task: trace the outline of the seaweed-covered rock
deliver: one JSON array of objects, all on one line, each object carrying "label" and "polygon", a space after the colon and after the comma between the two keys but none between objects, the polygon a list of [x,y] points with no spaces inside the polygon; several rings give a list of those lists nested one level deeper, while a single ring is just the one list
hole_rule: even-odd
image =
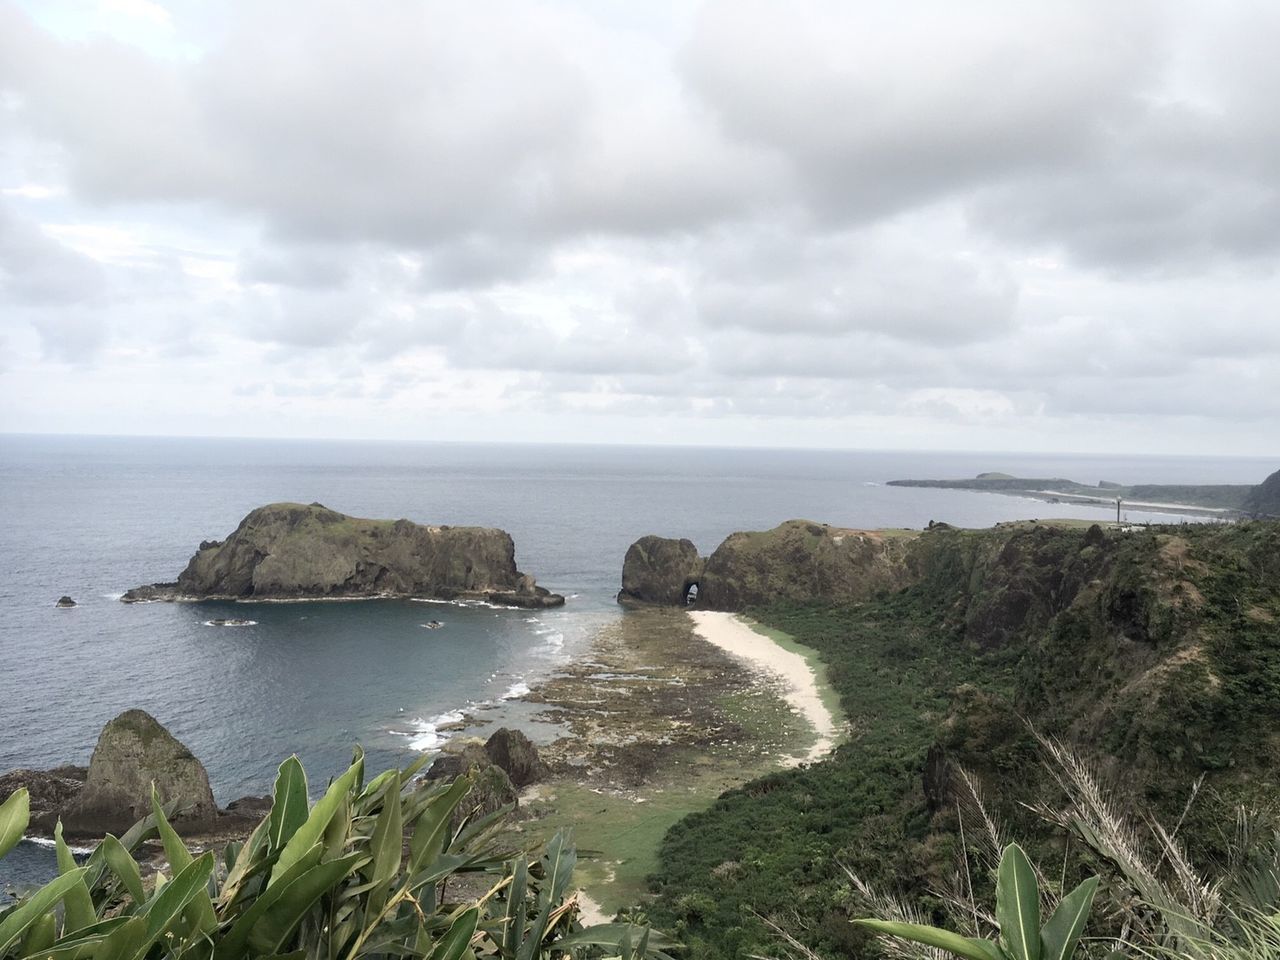
[{"label": "seaweed-covered rock", "polygon": [[699,555],[696,546],[688,539],[673,539],[650,535],[641,538],[631,545],[625,555],[622,574],[622,588],[617,598],[620,603],[673,605],[684,604],[690,587],[698,583],[702,573],[704,561]]},{"label": "seaweed-covered rock", "polygon": [[485,744],[484,750],[491,761],[505,771],[516,788],[521,788],[546,779],[550,771],[540,756],[536,747],[523,732],[503,727],[496,731]]},{"label": "seaweed-covered rock", "polygon": [[121,714],[104,726],[93,753],[84,786],[61,814],[68,834],[99,837],[108,832],[121,833],[151,811],[151,786],[153,782],[162,803],[178,802],[174,824],[192,831],[212,826],[218,816],[206,770],[187,748],[147,712],[134,709]]},{"label": "seaweed-covered rock", "polygon": [[537,586],[533,578],[516,569],[513,539],[503,530],[475,527],[426,526],[403,520],[370,520],[347,516],[317,504],[278,503],[252,510],[225,541],[204,541],[176,582],[154,584],[129,590],[122,599],[127,603],[160,600],[412,597],[480,599],[510,605],[536,608],[562,605],[564,598]]}]

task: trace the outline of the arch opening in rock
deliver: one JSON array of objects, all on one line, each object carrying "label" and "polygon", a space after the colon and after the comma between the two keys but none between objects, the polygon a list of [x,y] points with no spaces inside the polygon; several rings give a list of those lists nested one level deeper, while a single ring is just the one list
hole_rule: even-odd
[{"label": "arch opening in rock", "polygon": [[684,602],[688,605],[696,604],[699,594],[700,586],[697,581],[689,581],[684,584],[683,592]]}]

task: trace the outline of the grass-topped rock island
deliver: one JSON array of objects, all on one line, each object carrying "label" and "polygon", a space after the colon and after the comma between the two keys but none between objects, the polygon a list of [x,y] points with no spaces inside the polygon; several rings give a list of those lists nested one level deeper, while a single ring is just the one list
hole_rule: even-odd
[{"label": "grass-topped rock island", "polygon": [[224,541],[204,541],[175,582],[157,583],[132,589],[122,596],[124,602],[220,600],[295,600],[386,598],[415,598],[480,600],[519,607],[542,608],[562,605],[565,598],[536,585],[535,579],[516,569],[514,540],[504,531],[494,528],[422,525],[406,520],[374,520],[351,517],[317,504],[277,503],[254,509]]}]

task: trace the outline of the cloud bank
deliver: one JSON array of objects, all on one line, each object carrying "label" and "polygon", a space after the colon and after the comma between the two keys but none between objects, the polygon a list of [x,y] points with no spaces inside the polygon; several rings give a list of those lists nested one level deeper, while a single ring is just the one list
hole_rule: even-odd
[{"label": "cloud bank", "polygon": [[1273,453],[1280,412],[1280,118],[1268,94],[1280,85],[1280,13],[1265,3],[854,4],[809,0],[783,6],[761,0],[622,6],[586,3],[230,2],[223,4],[56,0],[0,5],[0,358],[5,430],[684,442]]}]

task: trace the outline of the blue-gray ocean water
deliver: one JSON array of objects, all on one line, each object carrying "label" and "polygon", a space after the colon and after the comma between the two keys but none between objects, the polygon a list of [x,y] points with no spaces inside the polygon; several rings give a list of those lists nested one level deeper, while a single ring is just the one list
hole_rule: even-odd
[{"label": "blue-gray ocean water", "polygon": [[[0,436],[0,770],[87,762],[101,725],[123,709],[140,706],[155,715],[206,763],[219,802],[268,790],[280,759],[297,752],[317,784],[346,766],[354,743],[365,746],[371,769],[380,769],[440,743],[437,727],[463,710],[525,721],[515,695],[585,647],[594,631],[619,613],[613,603],[626,547],[644,533],[690,537],[707,553],[734,529],[763,529],[795,516],[855,527],[923,527],[930,519],[977,527],[1012,518],[1061,516],[1106,517],[1109,511],[969,492],[885,487],[886,480],[910,477],[964,477],[990,470],[1019,475],[1127,482],[1257,482],[1277,466],[1266,460],[985,454],[783,451],[727,449]],[[520,568],[570,600],[564,609],[540,613],[387,601],[283,604],[121,604],[116,598],[131,586],[175,578],[202,539],[223,538],[255,506],[282,500],[320,503],[349,514],[447,524],[499,526],[513,534]],[[0,867],[0,885],[47,870],[48,852],[25,844]],[[252,618],[256,626],[231,629],[204,625],[217,617]],[[79,601],[73,610],[53,608],[62,593]],[[443,630],[422,629],[432,618],[445,621]]]}]

